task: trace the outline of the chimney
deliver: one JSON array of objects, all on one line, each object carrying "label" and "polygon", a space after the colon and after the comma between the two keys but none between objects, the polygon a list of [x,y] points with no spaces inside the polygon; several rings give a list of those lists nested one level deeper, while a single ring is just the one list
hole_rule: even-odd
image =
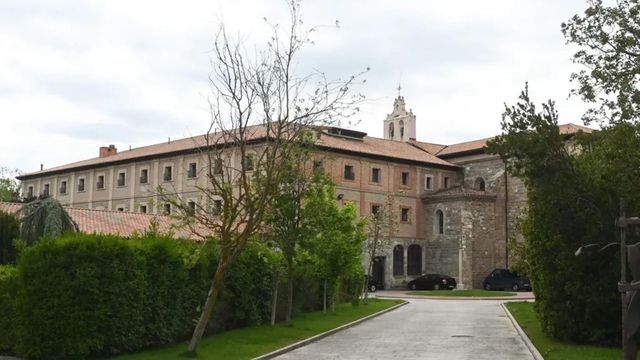
[{"label": "chimney", "polygon": [[100,147],[99,152],[99,157],[102,158],[110,156],[117,154],[117,148],[112,144],[107,147],[105,146]]}]

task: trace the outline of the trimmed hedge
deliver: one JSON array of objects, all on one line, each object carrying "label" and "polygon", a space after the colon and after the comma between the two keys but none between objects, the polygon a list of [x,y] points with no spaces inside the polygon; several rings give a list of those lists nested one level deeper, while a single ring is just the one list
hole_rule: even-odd
[{"label": "trimmed hedge", "polygon": [[0,265],[0,349],[0,353],[10,353],[16,340],[15,324],[17,324],[16,303],[18,284],[18,271],[16,267],[9,265]]},{"label": "trimmed hedge", "polygon": [[[114,236],[70,234],[56,240],[45,240],[25,250],[19,259],[17,268],[0,269],[0,288],[17,285],[19,291],[11,292],[14,296],[0,298],[0,322],[5,320],[4,312],[9,312],[7,319],[17,326],[17,333],[0,336],[0,348],[4,345],[4,351],[13,348],[18,355],[29,358],[50,359],[76,359],[117,354],[179,341],[189,337],[200,312],[200,304],[204,301],[216,263],[217,253],[213,246],[178,241],[168,238],[149,236],[126,240]],[[223,330],[265,322],[269,316],[275,259],[270,250],[260,244],[251,244],[229,270],[216,312],[208,330]],[[15,313],[11,315],[11,304],[15,304]]]}]

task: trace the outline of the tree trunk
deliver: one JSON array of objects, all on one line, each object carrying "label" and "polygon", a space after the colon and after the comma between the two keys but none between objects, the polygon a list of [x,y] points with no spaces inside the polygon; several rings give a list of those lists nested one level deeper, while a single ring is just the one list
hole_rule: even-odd
[{"label": "tree trunk", "polygon": [[323,299],[323,312],[326,313],[327,311],[327,281],[325,278],[324,282]]},{"label": "tree trunk", "polygon": [[226,269],[224,262],[220,259],[209,290],[206,301],[199,319],[196,326],[188,347],[188,353],[194,355],[195,355],[197,348],[212,314],[217,298],[221,289],[222,283]]},{"label": "tree trunk", "polygon": [[279,277],[279,272],[276,272],[272,301],[271,322],[271,326],[275,325],[276,316],[277,302],[278,297]]},{"label": "tree trunk", "polygon": [[287,311],[285,321],[287,323],[291,323],[293,306],[293,281],[293,276],[294,270],[292,261],[287,263],[288,278],[288,282],[287,307]]}]

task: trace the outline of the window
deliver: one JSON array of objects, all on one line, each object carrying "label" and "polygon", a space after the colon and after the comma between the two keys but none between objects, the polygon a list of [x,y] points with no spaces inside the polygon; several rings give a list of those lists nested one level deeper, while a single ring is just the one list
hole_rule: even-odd
[{"label": "window", "polygon": [[78,191],[80,192],[84,192],[85,190],[85,178],[79,178],[78,181]]},{"label": "window", "polygon": [[189,166],[188,171],[188,175],[187,173],[188,178],[195,178],[197,175],[197,164],[195,163],[190,163]]},{"label": "window", "polygon": [[399,123],[400,136],[401,140],[404,140],[404,122],[401,120]]},{"label": "window", "polygon": [[187,212],[190,215],[194,215],[196,210],[196,203],[194,201],[190,201],[186,204],[188,205]]},{"label": "window", "polygon": [[220,214],[222,211],[223,207],[222,200],[214,200],[213,207],[213,209],[216,214]]},{"label": "window", "polygon": [[352,165],[345,165],[344,168],[344,179],[350,180],[354,180],[355,179],[355,175],[354,168]]},{"label": "window", "polygon": [[413,244],[408,247],[407,262],[407,275],[422,275],[422,250],[420,246],[416,244]]},{"label": "window", "polygon": [[117,211],[122,212],[124,212],[124,208],[123,207],[119,207],[118,206]]},{"label": "window", "polygon": [[172,181],[172,166],[165,166],[164,169],[163,176],[163,180],[166,181]]},{"label": "window", "polygon": [[142,213],[147,213],[147,206],[145,205],[140,205],[139,208],[139,212]]},{"label": "window", "polygon": [[475,188],[481,191],[485,191],[485,181],[481,178],[480,177],[476,179],[475,184]]},{"label": "window", "polygon": [[47,196],[49,196],[50,189],[50,185],[48,184],[44,184],[44,186],[43,190],[42,195]]},{"label": "window", "polygon": [[163,207],[163,214],[166,215],[170,215],[171,213],[171,204],[169,203],[165,203]]},{"label": "window", "polygon": [[59,193],[62,194],[66,194],[67,192],[67,181],[62,181],[60,185]]},{"label": "window", "polygon": [[409,172],[402,172],[401,177],[402,185],[405,186],[409,186]]},{"label": "window", "polygon": [[140,184],[144,184],[148,183],[148,169],[141,169],[140,173],[140,177],[139,180]]},{"label": "window", "polygon": [[117,185],[118,187],[122,187],[125,186],[126,180],[126,176],[125,172],[119,172],[118,175],[117,181]]},{"label": "window", "polygon": [[371,214],[376,215],[377,215],[380,210],[380,205],[376,204],[372,204],[371,207]]},{"label": "window", "polygon": [[444,188],[448,188],[449,186],[449,179],[448,177],[444,177]]},{"label": "window", "polygon": [[[104,177],[105,179],[104,175],[99,175],[97,181],[96,188],[99,189],[104,189],[105,186]],[[81,191],[84,191],[84,179],[82,179],[83,186],[83,190]]]},{"label": "window", "polygon": [[323,161],[321,160],[314,160],[313,163],[313,170],[314,172],[318,172],[323,171]]},{"label": "window", "polygon": [[380,183],[381,179],[380,181],[381,170],[378,168],[372,168],[371,181],[374,183]]},{"label": "window", "polygon": [[254,170],[254,156],[250,155],[245,155],[243,159],[242,166],[243,170],[247,171],[251,171]]},{"label": "window", "polygon": [[431,176],[427,176],[425,182],[425,189],[430,190],[434,189],[433,188],[433,178]]},{"label": "window", "polygon": [[213,173],[217,175],[224,173],[223,172],[223,160],[221,159],[216,159],[214,160]]},{"label": "window", "polygon": [[394,125],[393,123],[389,123],[388,130],[389,138],[392,139],[393,139],[394,135]]},{"label": "window", "polygon": [[444,215],[442,211],[441,210],[437,210],[435,214],[435,232],[438,234],[444,234]]},{"label": "window", "polygon": [[27,192],[27,196],[28,198],[32,198],[33,196],[33,190],[34,190],[33,186],[29,186]]},{"label": "window", "polygon": [[402,245],[396,245],[393,250],[393,275],[396,276],[403,276],[404,274],[404,250]]},{"label": "window", "polygon": [[410,208],[406,207],[402,207],[401,210],[401,222],[410,222]]}]

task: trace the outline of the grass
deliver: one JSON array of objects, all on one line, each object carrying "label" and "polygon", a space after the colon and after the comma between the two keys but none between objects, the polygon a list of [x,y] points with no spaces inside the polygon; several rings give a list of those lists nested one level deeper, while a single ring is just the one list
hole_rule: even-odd
[{"label": "grass", "polygon": [[[403,300],[391,300],[369,299],[367,303],[354,308],[351,304],[342,304],[337,307],[335,314],[318,312],[300,314],[294,317],[292,327],[277,323],[274,327],[262,325],[234,330],[203,338],[198,348],[198,359],[250,359],[343,325],[403,302]],[[116,357],[120,360],[157,359],[177,359],[186,357],[187,342]]]},{"label": "grass", "polygon": [[545,360],[601,360],[618,359],[622,358],[622,352],[620,349],[604,347],[581,345],[562,342],[552,339],[543,334],[541,328],[540,324],[537,319],[533,308],[534,304],[530,302],[510,302],[505,305],[528,336]]},{"label": "grass", "polygon": [[413,291],[405,293],[408,295],[434,296],[449,297],[503,297],[514,296],[517,294],[512,292],[498,291],[476,290],[434,290],[430,291]]}]

